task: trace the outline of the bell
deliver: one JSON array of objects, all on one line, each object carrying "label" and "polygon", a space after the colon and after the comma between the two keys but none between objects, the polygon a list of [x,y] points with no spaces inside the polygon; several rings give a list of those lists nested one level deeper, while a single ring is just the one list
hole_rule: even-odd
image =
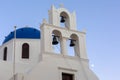
[{"label": "bell", "polygon": [[55,36],[53,36],[53,40],[52,43],[53,45],[57,45],[58,44],[57,37]]},{"label": "bell", "polygon": [[74,40],[71,40],[70,43],[70,47],[76,46],[75,45]]},{"label": "bell", "polygon": [[64,23],[65,21],[65,17],[61,16],[61,21],[59,22]]}]

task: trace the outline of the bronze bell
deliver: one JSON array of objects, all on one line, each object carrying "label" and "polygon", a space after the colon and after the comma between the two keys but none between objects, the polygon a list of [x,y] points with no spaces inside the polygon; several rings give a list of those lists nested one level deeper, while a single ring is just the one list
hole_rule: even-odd
[{"label": "bronze bell", "polygon": [[65,17],[61,16],[61,21],[59,22],[64,23],[65,21]]},{"label": "bronze bell", "polygon": [[70,47],[76,46],[75,45],[75,40],[70,40]]},{"label": "bronze bell", "polygon": [[53,40],[52,43],[53,45],[57,45],[58,43],[57,37],[55,36],[53,36]]}]

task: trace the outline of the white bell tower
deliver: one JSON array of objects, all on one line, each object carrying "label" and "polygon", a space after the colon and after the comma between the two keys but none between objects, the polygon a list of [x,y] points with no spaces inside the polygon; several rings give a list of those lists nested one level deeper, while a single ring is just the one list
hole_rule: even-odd
[{"label": "white bell tower", "polygon": [[[48,23],[44,20],[42,25],[41,25],[42,41],[42,46],[44,46],[42,50],[45,52],[43,53],[49,52],[53,53],[53,47],[51,47],[55,44],[52,44],[53,40],[53,36],[59,43],[60,47],[60,53],[66,55],[68,54],[67,43],[68,41],[73,45],[69,47],[74,47],[75,56],[79,56],[80,58],[87,59],[86,50],[86,44],[85,40],[86,41],[85,39],[86,35],[85,37],[86,33],[85,32],[81,32],[77,31],[76,24],[76,17],[75,12],[71,13],[66,9],[64,8],[60,8],[56,9],[53,5],[49,11],[49,23]],[[60,24],[62,23],[64,27],[63,28]]]},{"label": "white bell tower", "polygon": [[[34,79],[35,78],[45,80],[49,80],[47,79],[54,80],[99,80],[89,67],[89,62],[86,51],[86,34],[84,30],[83,32],[77,31],[76,24],[76,19],[75,12],[71,13],[69,11],[62,7],[57,9],[53,5],[49,11],[49,20],[48,22],[44,19],[42,24],[40,28],[41,28],[41,49],[42,59],[38,66],[34,71],[34,72],[35,73],[30,75],[34,77],[29,77],[30,80]],[[59,49],[59,51],[55,51],[54,46],[57,46]],[[71,48],[74,52],[74,55],[68,55],[71,54]],[[36,76],[37,72],[41,72],[42,74]],[[49,76],[49,78],[47,77],[42,77],[45,76]],[[69,46],[69,50],[68,48]],[[52,75],[51,73],[52,71]]]}]

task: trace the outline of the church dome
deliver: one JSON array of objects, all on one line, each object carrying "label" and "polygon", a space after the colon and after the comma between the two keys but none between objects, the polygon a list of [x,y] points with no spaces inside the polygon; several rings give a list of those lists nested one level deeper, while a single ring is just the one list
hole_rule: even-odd
[{"label": "church dome", "polygon": [[[23,39],[40,39],[40,31],[34,28],[28,27],[23,27],[25,28],[20,28],[16,30],[16,38]],[[14,31],[13,31],[12,32],[11,31],[7,37],[6,35],[4,42],[3,40],[3,44],[14,38]]]}]

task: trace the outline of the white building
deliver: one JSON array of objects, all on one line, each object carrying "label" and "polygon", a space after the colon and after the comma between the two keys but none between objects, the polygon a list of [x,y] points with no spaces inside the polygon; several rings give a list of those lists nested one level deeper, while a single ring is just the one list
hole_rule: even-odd
[{"label": "white building", "polygon": [[34,28],[29,27],[25,27],[17,29],[16,30],[11,32],[5,39],[3,43],[0,48],[0,80],[99,80],[89,67],[89,62],[86,51],[86,33],[84,32],[77,31],[76,24],[76,17],[75,12],[71,13],[67,10],[64,8],[60,8],[56,9],[53,5],[49,11],[49,21],[43,20],[43,22],[40,27],[40,31]]}]

